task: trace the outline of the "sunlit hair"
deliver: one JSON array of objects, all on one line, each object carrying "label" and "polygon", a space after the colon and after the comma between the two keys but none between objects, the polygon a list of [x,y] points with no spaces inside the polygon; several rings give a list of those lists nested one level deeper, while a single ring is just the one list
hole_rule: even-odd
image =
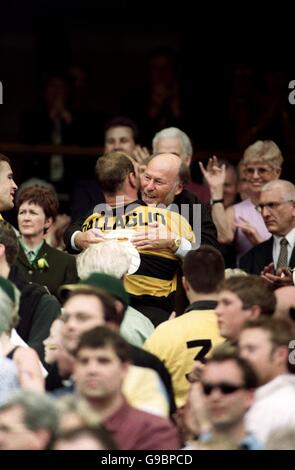
[{"label": "sunlit hair", "polygon": [[259,140],[254,143],[247,148],[244,153],[242,161],[244,165],[260,162],[266,163],[275,168],[281,168],[284,159],[283,158],[281,151],[275,142],[268,140],[263,141]]},{"label": "sunlit hair", "polygon": [[184,155],[178,155],[182,158],[187,156],[191,157],[193,154],[193,150],[191,141],[187,134],[179,129],[179,128],[174,127],[170,127],[165,129],[164,129],[155,134],[155,135],[152,142],[153,152],[154,153],[158,152],[157,151],[157,147],[159,140],[166,138],[177,138],[181,140]]},{"label": "sunlit hair", "polygon": [[34,186],[23,190],[18,197],[16,205],[17,211],[19,211],[21,205],[26,202],[34,204],[41,207],[45,214],[46,218],[52,217],[54,221],[56,217],[58,212],[59,202],[56,193],[49,189],[44,187],[38,186]]},{"label": "sunlit hair", "polygon": [[0,334],[5,333],[10,335],[12,329],[18,324],[19,318],[18,312],[19,308],[20,298],[20,293],[18,289],[13,285],[15,299],[14,303],[11,299],[0,286]]},{"label": "sunlit hair", "polygon": [[[11,163],[10,159],[3,154],[0,153],[0,165],[1,163],[2,162],[4,162],[8,163],[11,167]],[[1,169],[1,164],[0,166],[0,171]]]},{"label": "sunlit hair", "polygon": [[126,153],[120,151],[108,153],[98,158],[95,169],[96,175],[101,188],[104,193],[111,195],[115,194],[122,189],[125,182],[127,176],[131,173],[135,173],[135,169],[131,159]]},{"label": "sunlit hair", "polygon": [[241,300],[243,309],[248,309],[256,305],[259,306],[262,314],[270,316],[274,313],[276,305],[276,298],[273,291],[268,282],[259,276],[255,275],[250,275],[246,276],[233,276],[223,281],[218,287],[218,291],[228,291],[237,295],[237,297]]},{"label": "sunlit hair", "polygon": [[95,244],[90,246],[78,255],[76,259],[78,275],[80,279],[84,279],[94,272],[98,272],[112,275],[120,279],[127,273],[131,263],[131,257],[126,247],[119,242],[114,240],[110,240]]},{"label": "sunlit hair", "polygon": [[263,192],[270,191],[274,189],[280,189],[282,194],[283,200],[287,201],[291,200],[295,201],[295,186],[290,182],[286,180],[283,180],[280,179],[276,180],[270,181],[263,186],[261,190]]}]

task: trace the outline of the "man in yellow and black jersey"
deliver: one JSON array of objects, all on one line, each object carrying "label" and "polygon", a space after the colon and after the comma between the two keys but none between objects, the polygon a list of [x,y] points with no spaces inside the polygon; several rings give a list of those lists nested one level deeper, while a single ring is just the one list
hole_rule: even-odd
[{"label": "man in yellow and black jersey", "polygon": [[[179,255],[189,250],[194,239],[194,235],[191,227],[184,217],[177,213],[163,208],[148,206],[142,201],[137,200],[137,194],[139,187],[139,179],[131,159],[125,154],[121,152],[115,152],[102,157],[98,160],[96,169],[99,182],[104,192],[107,204],[97,206],[82,222],[81,218],[71,236],[71,246],[78,251],[85,249],[91,244],[103,240],[106,234],[115,230],[132,230],[134,234],[134,244],[140,253],[141,261],[138,271],[127,277],[126,288],[131,295],[131,302],[134,307],[148,315],[153,305],[155,314],[150,317],[155,324],[167,319],[173,308],[173,297],[176,287],[176,271],[179,264]],[[181,183],[175,182],[181,192]],[[130,234],[125,238],[130,238]]]},{"label": "man in yellow and black jersey", "polygon": [[[82,231],[86,231],[93,228],[101,230],[103,234],[107,233],[114,230],[120,230],[120,239],[124,238],[124,228],[128,237],[131,229],[138,233],[149,229],[149,226],[154,223],[161,226],[162,234],[167,237],[167,243],[160,249],[139,249],[141,261],[138,270],[133,274],[126,277],[125,286],[131,296],[147,296],[146,302],[151,302],[155,305],[166,305],[169,312],[174,305],[169,304],[169,296],[175,292],[176,286],[176,281],[175,274],[179,264],[179,258],[176,254],[178,240],[183,238],[189,241],[193,241],[194,237],[191,227],[183,217],[176,213],[166,209],[136,204],[131,205],[124,207],[125,213],[119,208],[111,214],[105,214],[97,213],[93,214],[86,219],[82,226]],[[149,297],[154,297],[154,299],[149,299]]]}]

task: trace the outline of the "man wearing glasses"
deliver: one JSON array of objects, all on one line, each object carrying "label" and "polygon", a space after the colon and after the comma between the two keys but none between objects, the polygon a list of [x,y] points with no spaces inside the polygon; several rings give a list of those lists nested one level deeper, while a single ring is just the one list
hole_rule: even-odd
[{"label": "man wearing glasses", "polygon": [[294,248],[295,240],[295,187],[291,182],[283,180],[274,180],[265,184],[262,189],[259,202],[256,208],[263,218],[265,224],[272,237],[254,247],[241,258],[240,263],[240,268],[251,274],[260,274],[275,288],[293,283],[293,269],[295,265],[295,252]]},{"label": "man wearing glasses", "polygon": [[200,384],[207,416],[209,423],[209,432],[200,435],[200,441],[214,444],[222,439],[226,442],[232,444],[233,448],[239,449],[256,450],[263,449],[253,434],[247,433],[245,425],[245,415],[253,403],[255,389],[257,385],[257,376],[248,362],[238,357],[235,352],[228,349],[223,346],[216,349],[212,356],[208,361],[202,374]]}]

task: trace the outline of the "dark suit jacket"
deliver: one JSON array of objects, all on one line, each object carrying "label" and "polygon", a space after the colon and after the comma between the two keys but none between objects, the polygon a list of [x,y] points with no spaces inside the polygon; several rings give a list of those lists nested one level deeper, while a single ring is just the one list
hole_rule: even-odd
[{"label": "dark suit jacket", "polygon": [[[273,251],[273,236],[271,238],[259,244],[254,247],[241,257],[239,267],[245,271],[250,274],[255,274],[259,275],[264,268],[264,267],[273,262],[272,249]],[[294,246],[292,253],[289,264],[289,266],[293,268],[295,265],[295,248]]]},{"label": "dark suit jacket", "polygon": [[76,283],[78,280],[75,257],[66,253],[51,247],[45,242],[44,242],[38,254],[38,258],[44,257],[47,261],[50,267],[42,271],[31,265],[28,261],[22,247],[20,246],[19,254],[17,259],[16,264],[21,270],[24,275],[24,279],[30,282],[33,282],[47,287],[50,293],[56,296],[58,288],[63,284]]}]

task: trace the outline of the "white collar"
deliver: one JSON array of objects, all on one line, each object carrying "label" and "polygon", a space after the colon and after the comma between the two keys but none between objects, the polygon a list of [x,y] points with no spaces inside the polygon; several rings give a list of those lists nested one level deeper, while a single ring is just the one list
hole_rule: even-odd
[{"label": "white collar", "polygon": [[275,240],[278,245],[280,245],[280,241],[284,238],[286,238],[288,242],[289,245],[293,248],[295,244],[295,226],[287,235],[283,236],[273,235]]}]

